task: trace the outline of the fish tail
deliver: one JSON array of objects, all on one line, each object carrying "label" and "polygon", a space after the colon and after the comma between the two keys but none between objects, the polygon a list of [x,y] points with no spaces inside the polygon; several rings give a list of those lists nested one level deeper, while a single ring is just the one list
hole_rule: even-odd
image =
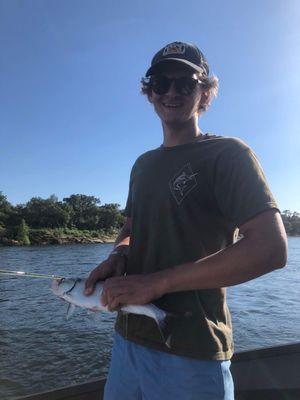
[{"label": "fish tail", "polygon": [[171,339],[173,327],[173,323],[176,316],[172,314],[167,314],[164,318],[158,321],[157,322],[157,323],[162,339],[167,347],[170,348],[171,348]]}]

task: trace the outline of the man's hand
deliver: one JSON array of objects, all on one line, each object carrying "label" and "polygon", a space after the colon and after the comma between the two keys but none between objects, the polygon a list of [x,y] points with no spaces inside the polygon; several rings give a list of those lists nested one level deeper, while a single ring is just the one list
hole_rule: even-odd
[{"label": "man's hand", "polygon": [[98,281],[104,280],[110,277],[115,277],[123,275],[125,272],[126,264],[126,260],[124,255],[120,254],[114,254],[109,256],[106,260],[99,264],[90,274],[86,282],[85,286],[85,290],[84,295],[90,295],[93,293],[95,286]]},{"label": "man's hand", "polygon": [[125,305],[140,305],[148,303],[160,297],[164,294],[161,281],[156,273],[143,275],[131,275],[127,276],[110,278],[105,281],[101,299],[103,305],[107,306],[109,311],[114,311]]}]

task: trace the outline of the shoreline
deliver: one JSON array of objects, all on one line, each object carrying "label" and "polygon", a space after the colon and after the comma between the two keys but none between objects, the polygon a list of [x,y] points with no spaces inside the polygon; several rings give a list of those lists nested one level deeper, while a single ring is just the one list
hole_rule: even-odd
[{"label": "shoreline", "polygon": [[44,241],[37,243],[31,243],[30,245],[26,245],[22,244],[17,241],[13,240],[9,240],[0,243],[0,247],[26,247],[37,246],[58,245],[80,244],[111,244],[115,243],[115,238],[117,237],[113,237],[111,238],[100,239],[96,238],[95,239],[77,238],[65,240],[49,241]]},{"label": "shoreline", "polygon": [[[93,237],[86,234],[86,231],[81,233],[79,230],[76,235],[64,234],[59,236],[51,235],[43,235],[40,237],[33,237],[29,244],[23,244],[15,240],[9,238],[3,237],[0,240],[0,247],[24,247],[37,246],[58,245],[81,244],[114,244],[117,237],[116,233],[110,235],[106,235],[100,234],[96,237]],[[286,235],[290,238],[296,237],[300,237],[300,235]]]},{"label": "shoreline", "polygon": [[77,238],[73,240],[56,241],[58,242],[53,241],[36,243],[33,243],[29,245],[20,244],[19,242],[12,240],[8,240],[7,243],[0,243],[0,248],[5,247],[22,247],[43,246],[60,245],[81,244],[112,244],[116,243],[114,238],[102,239],[96,239],[92,240],[84,239],[77,239]]},{"label": "shoreline", "polygon": [[27,243],[23,243],[17,240],[7,237],[0,237],[0,247],[23,247],[53,245],[85,244],[109,244],[114,243],[117,237],[117,233],[112,233],[110,234],[97,231],[88,231],[72,230],[64,229],[66,230],[52,229],[41,229],[37,230],[31,229],[28,236],[29,240]]}]

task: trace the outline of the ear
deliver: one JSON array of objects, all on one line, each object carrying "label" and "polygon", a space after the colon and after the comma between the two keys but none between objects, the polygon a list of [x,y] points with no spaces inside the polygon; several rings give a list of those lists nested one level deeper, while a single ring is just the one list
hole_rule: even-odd
[{"label": "ear", "polygon": [[209,95],[209,92],[207,91],[205,91],[201,93],[201,98],[200,100],[201,104],[206,103],[208,99]]},{"label": "ear", "polygon": [[148,101],[151,103],[153,103],[152,97],[153,95],[152,90],[149,90],[148,95],[147,93]]},{"label": "ear", "polygon": [[199,108],[202,108],[203,105],[206,105],[209,99],[209,92],[207,91],[205,91],[201,93],[201,97],[199,103]]}]

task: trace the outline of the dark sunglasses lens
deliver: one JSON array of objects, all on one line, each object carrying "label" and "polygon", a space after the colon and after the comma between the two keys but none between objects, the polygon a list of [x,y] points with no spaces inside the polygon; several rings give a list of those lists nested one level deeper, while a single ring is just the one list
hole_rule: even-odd
[{"label": "dark sunglasses lens", "polygon": [[160,95],[166,94],[169,90],[172,83],[173,82],[175,83],[175,87],[178,94],[183,95],[190,95],[194,90],[197,84],[197,80],[191,77],[183,77],[175,79],[171,79],[163,76],[156,76],[158,77],[153,77],[150,82],[152,90],[157,94]]},{"label": "dark sunglasses lens", "polygon": [[183,77],[181,78],[176,79],[175,84],[177,92],[182,95],[189,95],[194,91],[198,81],[190,77]]},{"label": "dark sunglasses lens", "polygon": [[154,92],[159,95],[162,95],[168,92],[169,89],[172,81],[169,79],[165,77],[156,77],[152,79],[150,83],[151,83],[151,87]]}]

